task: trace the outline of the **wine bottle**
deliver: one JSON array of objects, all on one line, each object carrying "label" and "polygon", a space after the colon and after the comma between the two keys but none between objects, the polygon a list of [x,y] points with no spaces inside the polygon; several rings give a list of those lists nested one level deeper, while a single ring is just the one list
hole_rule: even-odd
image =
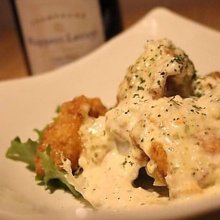
[{"label": "wine bottle", "polygon": [[117,0],[11,0],[15,17],[15,21],[24,51],[29,71],[33,75],[42,73],[51,70],[75,60],[92,51],[104,42],[120,32],[122,28],[121,23],[119,6]]}]

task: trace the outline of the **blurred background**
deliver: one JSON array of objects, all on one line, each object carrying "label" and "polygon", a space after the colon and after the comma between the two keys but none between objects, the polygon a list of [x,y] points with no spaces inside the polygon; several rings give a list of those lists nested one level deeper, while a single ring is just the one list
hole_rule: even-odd
[{"label": "blurred background", "polygon": [[[220,21],[219,17],[220,7],[220,0],[183,0],[179,1],[175,0],[119,0],[119,5],[122,23],[122,30],[126,29],[136,22],[148,12],[152,9],[156,7],[161,6],[165,7],[177,13],[193,20],[217,30],[220,31]],[[29,74],[28,73],[23,54],[21,46],[17,35],[12,12],[9,0],[0,0],[0,80],[25,77]]]}]

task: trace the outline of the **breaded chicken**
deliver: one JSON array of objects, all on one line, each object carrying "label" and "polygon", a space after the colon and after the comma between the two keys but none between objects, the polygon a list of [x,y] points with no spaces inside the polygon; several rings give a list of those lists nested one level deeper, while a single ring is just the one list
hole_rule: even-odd
[{"label": "breaded chicken", "polygon": [[194,81],[192,85],[193,87],[193,91],[194,95],[200,97],[210,92],[213,88],[217,86],[220,80],[220,72],[212,72],[202,77],[198,78]]},{"label": "breaded chicken", "polygon": [[35,161],[36,173],[40,176],[44,176],[44,171],[41,160],[38,153],[44,151],[49,145],[51,149],[50,155],[55,164],[59,167],[62,165],[61,156],[68,158],[71,162],[73,171],[77,168],[79,156],[81,151],[81,141],[78,132],[82,123],[83,123],[84,118],[88,116],[93,117],[97,117],[100,115],[104,115],[107,110],[106,108],[98,98],[93,98],[91,99],[84,96],[80,96],[75,98],[71,101],[65,103],[61,105],[60,111],[56,119],[50,124],[45,128],[38,150]]},{"label": "breaded chicken", "polygon": [[136,60],[135,64],[129,67],[124,79],[121,83],[118,90],[117,99],[118,103],[124,99],[129,98],[129,93],[131,94],[131,98],[135,94],[140,97],[144,96],[144,97],[148,96],[154,99],[158,99],[167,96],[173,96],[178,94],[182,97],[189,97],[192,93],[192,82],[195,76],[195,69],[193,64],[187,55],[180,49],[174,46],[171,41],[165,39],[157,41],[150,41],[146,44],[144,53]]},{"label": "breaded chicken", "polygon": [[167,174],[168,165],[167,156],[167,155],[163,147],[163,144],[155,141],[151,143],[150,154],[150,158],[154,161],[157,166],[157,170],[156,168],[154,175],[155,179],[159,180],[161,183],[165,183],[164,177],[165,178]]},{"label": "breaded chicken", "polygon": [[212,154],[210,155],[215,155],[220,153],[220,132],[216,130],[209,130],[211,129],[204,131],[197,134],[198,143],[202,145],[201,146],[206,152]]}]

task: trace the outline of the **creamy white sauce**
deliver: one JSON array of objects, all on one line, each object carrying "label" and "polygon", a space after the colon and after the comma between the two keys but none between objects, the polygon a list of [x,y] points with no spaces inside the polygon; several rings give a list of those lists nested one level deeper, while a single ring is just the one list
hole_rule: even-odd
[{"label": "creamy white sauce", "polygon": [[[82,141],[84,145],[79,164],[84,170],[79,176],[66,175],[68,179],[83,196],[96,208],[111,208],[115,209],[122,208],[138,207],[154,203],[165,202],[168,198],[161,197],[155,192],[150,192],[141,188],[134,188],[131,183],[138,176],[138,172],[141,167],[145,167],[149,175],[155,178],[154,185],[167,185],[170,193],[170,198],[185,197],[201,192],[206,188],[219,182],[220,172],[220,153],[214,154],[208,152],[203,145],[211,143],[210,139],[214,137],[220,140],[220,82],[211,78],[199,79],[193,84],[195,93],[202,93],[200,97],[190,97],[191,89],[190,84],[195,73],[194,66],[183,51],[177,48],[168,40],[148,42],[144,52],[138,59],[134,65],[129,68],[124,80],[119,87],[117,106],[108,111],[106,115],[97,119],[88,118],[80,130]],[[162,182],[155,173],[159,170],[157,162],[152,159],[151,151],[153,142],[160,142],[167,158],[167,172]],[[174,84],[177,88],[168,88]],[[169,85],[169,79],[173,84]],[[64,169],[69,170],[67,165]]]},{"label": "creamy white sauce", "polygon": [[76,177],[72,175],[69,161],[64,162],[64,168],[68,173],[66,177],[69,183],[73,185],[93,207],[105,209],[124,209],[137,208],[145,205],[163,203],[167,202],[167,197],[159,198],[158,193],[147,191],[141,188],[136,188],[132,186],[132,182],[137,177],[139,169],[146,164],[146,161],[142,161],[140,158],[141,156],[139,152],[127,152],[118,150],[116,143],[107,136],[104,129],[105,127],[105,118],[101,116],[98,120],[90,119],[81,127],[82,139],[84,141],[85,147],[79,161],[79,165],[84,168],[83,173]]}]

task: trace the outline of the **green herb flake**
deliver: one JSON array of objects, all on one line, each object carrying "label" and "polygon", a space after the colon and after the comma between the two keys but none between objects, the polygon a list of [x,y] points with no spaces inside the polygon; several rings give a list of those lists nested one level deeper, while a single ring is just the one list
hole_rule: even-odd
[{"label": "green herb flake", "polygon": [[140,86],[138,86],[137,89],[138,91],[143,90],[144,90],[144,87]]},{"label": "green herb flake", "polygon": [[145,81],[141,76],[140,78],[140,84],[146,83],[145,82]]},{"label": "green herb flake", "polygon": [[138,97],[139,97],[139,94],[135,93],[133,96],[133,98]]}]

